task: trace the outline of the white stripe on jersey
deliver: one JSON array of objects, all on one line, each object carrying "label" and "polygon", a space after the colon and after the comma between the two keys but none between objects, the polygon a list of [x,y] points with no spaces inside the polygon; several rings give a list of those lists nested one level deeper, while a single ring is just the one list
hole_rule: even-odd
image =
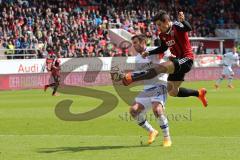
[{"label": "white stripe on jersey", "polygon": [[182,64],[189,60],[189,58],[185,57],[187,58],[183,58],[179,60],[179,64]]}]

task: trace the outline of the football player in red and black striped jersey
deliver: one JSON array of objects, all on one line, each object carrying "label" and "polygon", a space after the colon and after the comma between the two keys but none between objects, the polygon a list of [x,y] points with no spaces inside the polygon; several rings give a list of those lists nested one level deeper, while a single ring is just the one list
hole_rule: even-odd
[{"label": "football player in red and black striped jersey", "polygon": [[188,35],[188,31],[192,30],[191,26],[185,19],[183,12],[179,12],[178,17],[179,21],[173,22],[171,21],[169,16],[166,11],[161,10],[154,18],[154,22],[158,27],[161,32],[159,36],[161,41],[161,45],[154,50],[147,52],[143,52],[142,55],[144,56],[156,54],[160,54],[164,53],[168,48],[173,56],[169,61],[156,65],[152,68],[139,72],[132,72],[122,75],[122,81],[124,85],[128,85],[133,82],[152,78],[161,73],[169,73],[168,82],[168,91],[169,95],[176,97],[185,97],[194,96],[199,98],[202,102],[205,108],[207,106],[207,102],[206,95],[207,92],[205,88],[202,88],[198,90],[194,90],[180,87],[184,80],[185,74],[191,70],[193,63],[194,57],[192,49]]},{"label": "football player in red and black striped jersey", "polygon": [[46,85],[45,85],[44,90],[45,92],[48,88],[49,87],[53,87],[53,89],[52,96],[56,96],[56,92],[58,87],[60,83],[60,71],[61,69],[60,64],[60,60],[57,58],[49,57],[51,58],[47,58],[46,61],[47,69],[50,73],[51,71],[51,77],[53,78],[54,82],[50,84]]}]

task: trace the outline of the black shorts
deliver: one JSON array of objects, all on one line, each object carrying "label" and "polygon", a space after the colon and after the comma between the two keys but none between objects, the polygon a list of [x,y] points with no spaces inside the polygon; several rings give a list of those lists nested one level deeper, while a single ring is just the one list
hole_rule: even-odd
[{"label": "black shorts", "polygon": [[174,73],[173,74],[169,74],[168,79],[168,81],[184,81],[185,74],[190,71],[193,65],[193,60],[186,57],[187,58],[177,59],[179,58],[175,58],[171,61],[174,63],[175,69]]}]

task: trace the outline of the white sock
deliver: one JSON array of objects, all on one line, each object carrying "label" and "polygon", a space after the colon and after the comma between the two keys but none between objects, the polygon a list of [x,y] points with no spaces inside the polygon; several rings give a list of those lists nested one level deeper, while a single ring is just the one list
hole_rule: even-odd
[{"label": "white sock", "polygon": [[220,78],[216,81],[216,85],[220,85],[220,84],[223,79],[224,78]]},{"label": "white sock", "polygon": [[162,131],[164,137],[170,137],[169,129],[168,125],[168,121],[166,117],[164,116],[166,115],[162,115],[158,118],[158,122]]},{"label": "white sock", "polygon": [[137,121],[138,125],[145,129],[145,130],[149,132],[153,132],[154,130],[154,128],[150,125],[152,124],[149,124],[145,117],[145,113],[141,113],[134,119]]},{"label": "white sock", "polygon": [[232,85],[233,77],[231,75],[228,79],[228,85]]}]

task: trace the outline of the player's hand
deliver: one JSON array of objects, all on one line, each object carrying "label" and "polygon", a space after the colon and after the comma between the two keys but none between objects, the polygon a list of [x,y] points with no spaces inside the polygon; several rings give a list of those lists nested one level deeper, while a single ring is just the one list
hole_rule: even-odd
[{"label": "player's hand", "polygon": [[178,16],[178,20],[181,22],[183,22],[185,19],[184,13],[183,12],[179,12]]},{"label": "player's hand", "polygon": [[141,55],[143,58],[147,58],[145,57],[149,56],[149,52],[147,51],[145,51],[141,53]]},{"label": "player's hand", "polygon": [[172,54],[170,56],[169,54],[169,58],[168,56],[169,60],[174,60],[172,59],[176,58],[176,56]]}]

